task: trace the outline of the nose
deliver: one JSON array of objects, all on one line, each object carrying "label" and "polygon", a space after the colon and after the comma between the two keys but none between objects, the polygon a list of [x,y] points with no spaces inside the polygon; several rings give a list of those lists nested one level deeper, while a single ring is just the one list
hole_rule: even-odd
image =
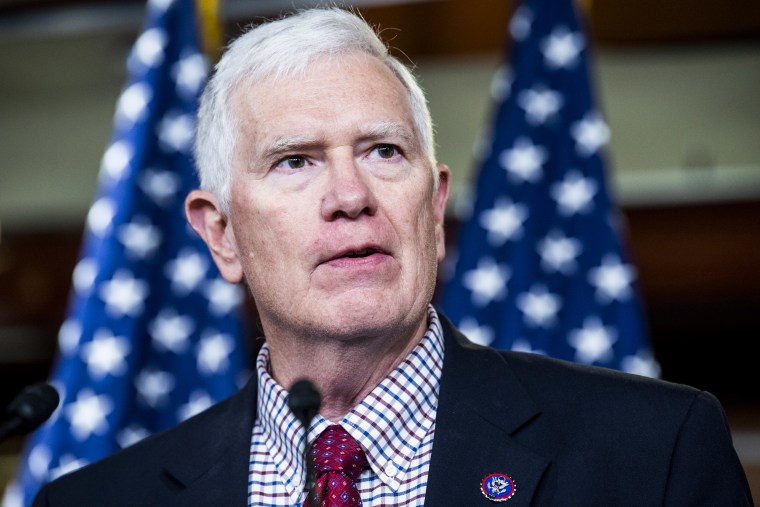
[{"label": "nose", "polygon": [[321,212],[324,220],[331,221],[343,218],[355,219],[364,214],[371,216],[375,213],[377,205],[375,197],[367,181],[368,174],[359,167],[352,156],[346,156],[330,164],[327,171],[327,187],[321,203]]}]

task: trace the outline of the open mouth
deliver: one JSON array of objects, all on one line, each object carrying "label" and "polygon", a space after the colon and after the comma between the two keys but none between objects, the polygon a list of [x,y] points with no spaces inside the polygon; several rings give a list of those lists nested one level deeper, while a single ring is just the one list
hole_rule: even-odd
[{"label": "open mouth", "polygon": [[346,258],[359,258],[366,257],[379,252],[379,251],[373,248],[366,248],[360,250],[347,252],[340,256]]}]

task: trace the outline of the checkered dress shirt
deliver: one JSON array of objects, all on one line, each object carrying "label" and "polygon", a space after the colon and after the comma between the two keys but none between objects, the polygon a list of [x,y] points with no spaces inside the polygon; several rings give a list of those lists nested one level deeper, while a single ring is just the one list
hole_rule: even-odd
[{"label": "checkered dress shirt", "polygon": [[[367,455],[369,467],[362,472],[357,485],[360,493],[363,507],[396,506],[423,506],[434,435],[440,376],[443,362],[444,349],[441,325],[436,311],[430,305],[428,312],[430,325],[424,337],[401,364],[394,370],[338,423],[361,444]],[[269,375],[269,352],[266,343],[260,351],[256,363],[258,379],[258,415],[252,431],[248,489],[248,506],[284,506],[301,507],[305,498],[305,465],[302,458],[304,430],[287,405],[287,392]],[[318,415],[311,423],[309,434],[309,444],[332,423]]]}]

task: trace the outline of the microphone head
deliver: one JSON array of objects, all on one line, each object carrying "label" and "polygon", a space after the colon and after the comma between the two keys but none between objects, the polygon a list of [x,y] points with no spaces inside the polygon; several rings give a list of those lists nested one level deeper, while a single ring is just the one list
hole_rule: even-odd
[{"label": "microphone head", "polygon": [[321,395],[314,384],[305,378],[294,383],[290,388],[288,402],[288,406],[304,427],[308,429],[312,419],[319,411],[321,403]]},{"label": "microphone head", "polygon": [[57,407],[59,402],[59,395],[56,389],[48,383],[41,382],[27,387],[9,404],[6,411],[7,415],[17,418],[20,422],[17,433],[24,434],[29,432],[43,423],[50,417]]}]

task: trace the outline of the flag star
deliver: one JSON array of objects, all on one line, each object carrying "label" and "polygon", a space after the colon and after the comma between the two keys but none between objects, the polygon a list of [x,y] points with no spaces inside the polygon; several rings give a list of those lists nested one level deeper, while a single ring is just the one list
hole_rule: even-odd
[{"label": "flag star", "polygon": [[85,257],[78,262],[73,272],[72,280],[75,291],[80,295],[88,294],[92,287],[98,272],[98,263],[94,258]]},{"label": "flag star", "polygon": [[589,364],[596,362],[604,362],[612,359],[612,346],[617,340],[617,334],[616,330],[610,327],[605,327],[597,317],[589,317],[584,320],[583,328],[571,331],[568,338],[568,343],[576,349],[575,359],[579,362]]},{"label": "flag star", "polygon": [[530,36],[533,19],[533,13],[528,8],[522,5],[516,9],[510,21],[509,27],[510,33],[514,39],[514,40],[519,42],[525,40]]},{"label": "flag star", "polygon": [[550,193],[557,203],[559,213],[565,216],[571,216],[578,213],[590,211],[593,206],[593,198],[598,190],[596,181],[590,178],[586,178],[578,171],[573,170],[568,172],[562,181],[554,184],[551,188]]},{"label": "flag star", "polygon": [[165,207],[172,203],[180,188],[180,179],[178,175],[169,171],[161,171],[153,169],[147,169],[138,177],[138,184],[145,194],[160,206]]},{"label": "flag star", "polygon": [[547,355],[545,351],[538,349],[534,349],[529,341],[523,338],[521,338],[514,341],[511,348],[512,351],[520,352],[524,352],[543,355]]},{"label": "flag star", "polygon": [[488,231],[488,242],[493,246],[501,246],[508,240],[519,239],[522,235],[522,226],[528,215],[527,208],[523,205],[514,203],[500,196],[492,209],[484,210],[479,217],[479,224]]},{"label": "flag star", "polygon": [[152,7],[154,7],[162,11],[166,11],[174,2],[174,0],[149,0],[148,4]]},{"label": "flag star", "polygon": [[139,81],[126,88],[122,93],[118,101],[116,115],[118,120],[124,122],[131,124],[144,117],[148,106],[153,96],[152,88],[145,82]]},{"label": "flag star", "polygon": [[110,314],[117,317],[127,315],[131,317],[135,317],[142,311],[144,303],[149,291],[148,284],[142,280],[136,279],[126,270],[123,269],[116,272],[111,280],[103,282],[99,288],[99,294],[106,306],[106,311]]},{"label": "flag star", "polygon": [[30,452],[27,461],[27,465],[32,476],[39,481],[44,480],[47,475],[52,459],[52,454],[49,447],[43,444],[37,444]]},{"label": "flag star", "polygon": [[560,231],[553,230],[544,238],[540,241],[538,249],[541,260],[542,266],[546,272],[559,272],[565,275],[569,275],[575,272],[577,266],[576,259],[582,250],[582,246],[579,240],[565,237]]},{"label": "flag star", "polygon": [[100,171],[101,175],[106,175],[113,180],[119,180],[128,169],[133,157],[133,148],[130,142],[122,140],[123,141],[116,141],[107,148],[102,158],[101,162]]},{"label": "flag star", "polygon": [[609,142],[610,138],[610,131],[605,122],[595,113],[589,113],[581,120],[575,123],[571,127],[571,134],[576,143],[576,149],[579,154],[586,157],[595,154],[598,150]]},{"label": "flag star", "polygon": [[218,333],[210,333],[200,340],[198,348],[197,365],[200,372],[206,374],[223,373],[229,366],[229,355],[234,349],[234,342],[229,335]]},{"label": "flag star", "polygon": [[171,282],[172,289],[176,295],[180,296],[185,295],[194,290],[205,276],[209,266],[208,259],[192,249],[183,249],[174,260],[167,262],[164,273]]},{"label": "flag star", "polygon": [[654,378],[659,378],[661,371],[660,366],[648,350],[641,350],[636,354],[623,357],[621,364],[623,370],[629,373]]},{"label": "flag star", "polygon": [[188,153],[193,141],[194,133],[194,120],[192,116],[188,114],[180,114],[176,112],[170,112],[163,117],[158,126],[158,133],[159,142],[163,150],[167,152],[175,152]]},{"label": "flag star", "polygon": [[189,52],[181,57],[181,59],[172,67],[172,74],[177,84],[177,88],[180,94],[189,98],[195,96],[205,81],[207,74],[207,61],[205,57],[199,53],[195,52]]},{"label": "flag star", "polygon": [[178,409],[177,414],[179,421],[183,421],[199,413],[213,405],[213,401],[207,393],[199,390],[195,390],[190,395],[188,403],[183,405]]},{"label": "flag star", "polygon": [[77,400],[64,407],[64,412],[71,425],[71,430],[74,437],[81,442],[89,438],[92,434],[101,435],[105,434],[108,429],[108,425],[106,417],[113,411],[114,405],[110,397],[106,395],[96,395],[90,388],[84,388],[77,395]]},{"label": "flag star", "polygon": [[135,43],[131,57],[131,64],[133,58],[143,66],[151,68],[157,66],[163,62],[165,49],[168,43],[168,38],[166,33],[163,29],[157,28],[151,28],[142,33]]},{"label": "flag star", "polygon": [[204,293],[209,301],[209,309],[211,313],[218,316],[228,314],[240,304],[243,300],[243,293],[240,286],[229,283],[219,277],[206,283],[204,289]]},{"label": "flag star", "polygon": [[548,157],[546,148],[532,144],[530,140],[526,138],[520,138],[515,141],[513,148],[505,150],[501,153],[499,161],[501,166],[507,171],[509,175],[519,182],[524,181],[535,182],[539,180],[543,173],[542,166]]},{"label": "flag star", "polygon": [[125,247],[129,255],[142,259],[152,256],[160,244],[162,235],[160,229],[150,223],[147,217],[139,216],[134,218],[132,222],[124,224],[119,228],[117,235],[119,240]]},{"label": "flag star", "polygon": [[110,227],[113,219],[116,213],[116,207],[112,200],[106,197],[102,197],[93,204],[88,213],[87,220],[87,224],[92,233],[99,237],[103,237]]},{"label": "flag star", "polygon": [[175,380],[174,376],[167,372],[149,368],[140,371],[135,380],[135,385],[139,399],[149,406],[155,408],[162,406],[168,401],[170,394],[175,386]]},{"label": "flag star", "polygon": [[74,456],[70,454],[65,454],[60,457],[58,466],[50,471],[50,481],[54,480],[64,475],[75,471],[83,467],[88,464],[88,461],[84,459],[78,459]]},{"label": "flag star", "polygon": [[546,123],[548,119],[557,114],[563,104],[563,96],[559,93],[539,85],[527,90],[523,90],[518,96],[518,103],[526,112],[526,118],[529,124],[534,125],[540,125]]},{"label": "flag star", "polygon": [[506,294],[506,284],[511,275],[509,268],[501,264],[497,264],[492,258],[484,258],[479,260],[477,269],[466,272],[463,276],[463,285],[470,290],[473,304],[482,307],[494,300],[502,300]]},{"label": "flag star", "polygon": [[60,352],[64,355],[71,355],[76,349],[82,336],[82,327],[80,322],[73,318],[68,318],[61,326],[58,335],[58,343]]},{"label": "flag star", "polygon": [[117,434],[116,439],[121,448],[126,448],[136,443],[150,435],[150,432],[140,426],[134,424],[124,428]]},{"label": "flag star", "polygon": [[547,291],[546,288],[540,285],[534,285],[528,292],[518,295],[516,302],[518,307],[524,314],[527,324],[534,327],[549,328],[556,322],[556,316],[562,305],[560,297]]},{"label": "flag star", "polygon": [[460,322],[458,328],[471,342],[481,345],[486,346],[493,342],[494,336],[493,330],[488,326],[480,326],[476,319],[470,317],[465,317]]},{"label": "flag star", "polygon": [[544,57],[547,66],[552,69],[559,69],[564,68],[569,69],[575,66],[579,60],[579,56],[585,45],[584,39],[581,33],[577,32],[570,32],[566,27],[558,27],[542,42],[541,47]]},{"label": "flag star", "polygon": [[82,345],[81,350],[82,359],[87,365],[88,370],[93,379],[100,380],[107,375],[118,376],[123,375],[127,369],[127,365],[125,359],[131,348],[129,342],[126,338],[114,336],[108,329],[100,329],[94,333],[93,340]]},{"label": "flag star", "polygon": [[195,325],[193,319],[185,315],[178,315],[175,310],[163,309],[148,326],[148,330],[157,348],[179,354],[185,351],[189,343],[189,336],[195,329]]},{"label": "flag star", "polygon": [[619,258],[613,255],[608,255],[603,258],[601,265],[589,271],[589,280],[592,285],[596,287],[596,297],[602,303],[609,303],[615,300],[619,301],[623,301],[629,298],[632,293],[631,284],[635,277],[635,273],[633,267],[629,265],[621,263]]}]

